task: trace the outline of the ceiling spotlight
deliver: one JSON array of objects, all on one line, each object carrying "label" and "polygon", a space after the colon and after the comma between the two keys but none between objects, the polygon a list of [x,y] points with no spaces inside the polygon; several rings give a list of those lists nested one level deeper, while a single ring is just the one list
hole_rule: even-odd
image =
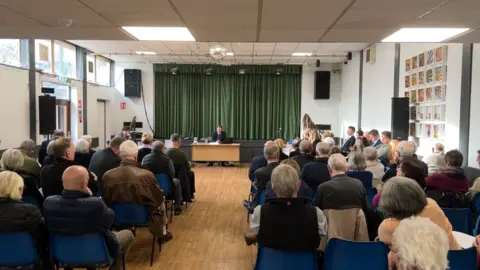
[{"label": "ceiling spotlight", "polygon": [[206,69],[205,72],[206,75],[212,75],[212,74],[214,70],[212,67],[210,67]]},{"label": "ceiling spotlight", "polygon": [[245,75],[247,73],[246,69],[242,68],[239,70],[239,74],[241,75]]},{"label": "ceiling spotlight", "polygon": [[173,75],[177,75],[178,71],[178,67],[172,67],[170,70],[171,74]]},{"label": "ceiling spotlight", "polygon": [[210,49],[210,55],[217,61],[224,59],[227,54],[227,49],[221,44],[220,43],[213,45]]}]

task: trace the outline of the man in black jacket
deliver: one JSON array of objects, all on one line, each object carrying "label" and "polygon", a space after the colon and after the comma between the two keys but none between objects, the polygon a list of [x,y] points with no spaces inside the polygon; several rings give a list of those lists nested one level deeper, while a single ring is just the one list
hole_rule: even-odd
[{"label": "man in black jacket", "polygon": [[255,177],[255,181],[253,184],[259,191],[264,190],[267,182],[271,180],[271,175],[274,168],[279,165],[279,147],[274,143],[270,144],[266,144],[264,148],[264,152],[263,156],[267,162],[266,166],[255,171],[254,173]]},{"label": "man in black jacket", "polygon": [[63,130],[58,129],[54,131],[53,137],[52,139],[46,140],[43,141],[39,150],[38,156],[38,160],[41,165],[43,165],[44,160],[47,155],[47,148],[49,143],[57,139],[65,136],[65,134]]},{"label": "man in black jacket", "polygon": [[181,183],[179,179],[175,178],[175,174],[174,165],[171,159],[164,153],[165,149],[165,145],[163,141],[155,141],[152,146],[153,146],[153,151],[149,154],[144,157],[141,163],[142,167],[150,171],[155,175],[160,174],[167,174],[172,181],[173,185],[173,193],[175,197],[175,214],[178,215],[181,213],[182,191],[181,187]]},{"label": "man in black jacket", "polygon": [[120,137],[116,137],[111,140],[109,147],[102,150],[97,150],[90,160],[89,171],[93,172],[98,178],[100,181],[103,176],[107,171],[120,166],[121,160],[119,156],[119,148],[121,144],[126,140]]},{"label": "man in black jacket", "polygon": [[330,173],[328,169],[328,163],[329,153],[331,148],[329,144],[324,142],[320,142],[322,143],[318,143],[316,148],[317,158],[313,161],[309,163],[304,166],[301,172],[300,179],[304,181],[310,188],[314,193],[320,184],[329,180],[330,180]]},{"label": "man in black jacket", "polygon": [[292,158],[294,160],[299,164],[300,170],[302,170],[304,165],[314,160],[316,158],[311,154],[313,151],[313,147],[312,143],[308,140],[302,140],[299,147],[300,151],[300,155],[298,155]]},{"label": "man in black jacket", "polygon": [[[77,165],[74,161],[74,146],[72,141],[68,138],[60,138],[54,141],[53,148],[53,153],[55,160],[53,164],[46,166],[41,169],[41,176],[42,190],[45,198],[52,195],[59,195],[63,192],[62,176],[65,170],[70,166]],[[95,193],[98,189],[96,176],[90,173],[90,177],[88,185],[90,189]]]},{"label": "man in black jacket", "polygon": [[64,189],[61,195],[52,196],[46,199],[44,205],[44,215],[46,224],[49,231],[56,234],[75,235],[80,235],[88,233],[100,233],[104,236],[110,255],[115,258],[115,262],[109,269],[122,270],[121,254],[127,252],[134,240],[134,234],[129,230],[124,230],[117,232],[112,232],[109,230],[114,222],[114,212],[106,206],[102,199],[97,197],[92,197],[92,191],[88,188],[89,174],[87,170],[81,166],[70,166],[63,174],[63,183]]},{"label": "man in black jacket", "polygon": [[355,133],[355,127],[351,126],[349,126],[347,130],[347,135],[350,137],[345,142],[341,149],[343,153],[348,153],[353,149],[351,149],[355,144],[355,140],[356,142],[355,136],[353,136]]},{"label": "man in black jacket", "polygon": [[[224,142],[226,139],[226,133],[227,132],[223,131],[223,128],[220,124],[212,135],[212,142],[215,142],[219,144]],[[208,162],[208,166],[213,166],[213,163],[215,162]],[[226,164],[224,162],[220,162],[220,165],[223,166]]]}]

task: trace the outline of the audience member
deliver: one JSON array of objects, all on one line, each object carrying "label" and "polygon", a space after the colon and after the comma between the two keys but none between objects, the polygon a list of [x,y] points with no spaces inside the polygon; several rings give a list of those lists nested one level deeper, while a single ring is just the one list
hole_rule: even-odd
[{"label": "audience member", "polygon": [[[297,193],[297,197],[311,199],[314,195],[314,191],[308,187],[308,186],[305,182],[300,180],[300,185]],[[291,166],[294,168],[298,175],[299,178],[300,176],[300,168],[297,162],[292,159],[287,159],[283,161],[279,164],[283,164]],[[272,182],[268,181],[266,185],[265,193],[265,197],[268,198],[276,198],[276,195],[272,188]]]},{"label": "audience member", "polygon": [[87,140],[83,139],[79,139],[81,140],[78,140],[75,146],[75,155],[74,160],[77,164],[82,166],[88,169],[91,161],[92,155],[89,151],[90,147],[90,145]]},{"label": "audience member", "polygon": [[318,143],[321,142],[318,129],[311,129],[309,133],[309,141],[311,142],[312,146],[312,150],[311,154],[314,156],[316,155],[315,151]]},{"label": "audience member", "polygon": [[44,159],[42,164],[41,168],[45,167],[45,166],[53,164],[55,160],[53,153],[53,148],[55,141],[53,140],[51,141],[50,141],[47,147],[47,154]]},{"label": "audience member", "polygon": [[178,215],[181,213],[182,193],[181,183],[179,179],[175,178],[175,172],[173,163],[171,159],[165,153],[165,145],[163,141],[155,141],[152,146],[153,146],[153,152],[149,154],[144,157],[141,163],[142,167],[150,171],[155,175],[160,174],[164,174],[168,175],[171,180],[171,183],[173,183],[173,193],[175,197],[175,214]]},{"label": "audience member", "polygon": [[355,127],[351,126],[349,126],[347,130],[348,139],[345,142],[341,149],[343,153],[348,153],[352,150],[355,143],[355,137],[353,136],[355,132]]},{"label": "audience member", "polygon": [[355,143],[352,149],[352,152],[362,152],[366,145],[369,145],[369,142],[364,138],[360,136],[361,137],[356,138]]},{"label": "audience member", "polygon": [[301,198],[297,198],[297,193],[299,185],[298,174],[291,166],[283,164],[276,167],[272,173],[272,187],[278,198],[268,200],[264,205],[256,207],[250,219],[250,231],[245,234],[245,239],[248,245],[258,242],[265,247],[279,250],[296,251],[316,250],[319,246],[321,237],[327,236],[327,221],[322,211],[315,207],[309,205],[308,200]]},{"label": "audience member", "polygon": [[144,132],[142,135],[141,139],[142,145],[138,152],[138,162],[141,163],[144,157],[149,154],[152,153],[153,148],[152,144],[153,142],[153,134],[150,132]]},{"label": "audience member", "polygon": [[90,164],[88,169],[96,175],[98,179],[102,180],[104,174],[108,171],[119,166],[121,161],[120,156],[119,158],[120,153],[119,148],[121,144],[126,140],[120,137],[114,137],[111,141],[108,147],[104,149],[96,151],[93,155],[91,159]]},{"label": "audience member", "polygon": [[372,143],[371,146],[378,149],[381,145],[382,147],[382,140],[380,139],[380,135],[378,131],[379,130],[373,129],[369,132],[371,143]]},{"label": "audience member", "polygon": [[[400,142],[399,142],[395,149],[394,157],[395,161],[395,162],[386,168],[386,172],[382,179],[383,183],[384,182],[393,177],[397,175],[397,170],[398,164],[400,164],[404,158],[411,157],[412,157],[416,158],[415,154],[416,148],[416,146],[412,143],[408,141],[402,141]],[[428,168],[426,164],[420,161],[424,169],[425,175],[429,174],[428,173]]]},{"label": "audience member", "polygon": [[124,139],[125,140],[131,140],[132,138],[131,139],[130,127],[128,126],[124,126],[122,129],[122,131],[116,134],[115,133],[115,137],[119,137]]},{"label": "audience member", "polygon": [[365,154],[362,152],[357,152],[353,151],[355,152],[351,152],[348,158],[348,162],[349,170],[346,172],[347,176],[360,180],[364,186],[369,188],[372,187],[373,175],[373,173],[369,171],[366,171],[367,166]]},{"label": "audience member", "polygon": [[34,141],[30,139],[23,141],[20,145],[19,149],[22,153],[24,158],[24,163],[22,169],[22,170],[31,175],[35,176],[35,178],[40,179],[40,172],[41,168],[38,163],[35,159],[31,157],[34,154],[36,146]]},{"label": "audience member", "polygon": [[[256,179],[253,178],[255,177],[254,172],[258,169],[266,166],[267,164],[267,162],[262,153],[262,155],[255,156],[252,160],[249,169],[249,178],[252,182]],[[264,146],[264,147],[268,144],[272,144],[275,142],[271,141],[267,141]]]},{"label": "audience member", "polygon": [[473,184],[469,189],[469,190],[465,195],[467,202],[471,204],[472,208],[474,209],[476,208],[474,204],[475,203],[474,200],[476,196],[476,195],[480,193],[480,177],[479,177],[474,180]]},{"label": "audience member", "polygon": [[426,189],[427,195],[436,201],[441,207],[450,208],[461,208],[466,207],[465,194],[469,189],[469,180],[465,175],[462,167],[463,160],[463,156],[461,152],[457,150],[450,150],[445,155],[445,160],[447,167],[443,172],[433,174],[426,179]]},{"label": "audience member", "polygon": [[292,159],[296,161],[299,165],[301,170],[303,169],[303,166],[309,162],[313,161],[316,158],[311,154],[313,150],[313,148],[312,143],[308,140],[302,140],[299,147],[300,151],[300,155],[293,157]]},{"label": "audience member", "polygon": [[293,152],[292,150],[289,154],[289,158],[292,158],[296,156],[300,155],[300,151],[299,148],[301,140],[296,139],[294,140],[293,140],[292,144]]},{"label": "audience member", "polygon": [[270,144],[267,143],[264,147],[263,155],[268,164],[264,167],[259,169],[254,172],[255,177],[255,181],[253,184],[259,191],[264,190],[267,182],[271,180],[271,176],[273,169],[279,165],[279,150],[278,145],[274,143]]},{"label": "audience member", "polygon": [[127,254],[130,247],[134,240],[134,234],[129,230],[123,230],[116,232],[111,232],[110,229],[114,222],[114,212],[106,206],[102,199],[97,197],[92,197],[92,191],[88,188],[89,174],[85,167],[79,166],[71,166],[64,171],[62,178],[64,188],[61,194],[48,197],[45,201],[44,208],[44,214],[46,225],[51,233],[63,235],[80,235],[88,233],[101,233],[104,237],[111,257],[115,258],[115,263],[109,267],[113,270],[122,270],[122,254]]},{"label": "audience member", "polygon": [[[407,157],[402,160],[397,169],[397,176],[401,176],[409,178],[417,182],[424,191],[426,187],[425,180],[426,176],[422,162],[415,158],[411,157]],[[379,191],[374,197],[372,202],[372,206],[376,208],[378,205],[381,194]]]},{"label": "audience member", "polygon": [[364,136],[364,132],[360,129],[358,129],[355,133],[355,138],[362,137]]},{"label": "audience member", "polygon": [[404,177],[397,176],[387,181],[383,187],[380,202],[380,208],[385,213],[388,218],[383,221],[378,229],[378,239],[391,247],[393,239],[393,235],[402,220],[408,218],[416,216],[427,218],[444,230],[447,233],[449,241],[449,247],[452,251],[461,249],[452,232],[452,226],[442,210],[434,200],[427,198],[423,190],[418,183],[411,179]]},{"label": "audience member", "polygon": [[428,156],[424,157],[423,162],[427,163],[428,169],[428,174],[431,175],[434,173],[440,173],[446,168],[444,148],[443,144],[439,143],[436,143],[434,148],[432,150],[432,154]]},{"label": "audience member", "polygon": [[306,183],[313,192],[315,192],[320,184],[329,180],[330,180],[330,173],[328,169],[328,161],[330,154],[329,155],[330,149],[330,145],[324,142],[320,142],[322,143],[317,144],[316,151],[317,154],[316,159],[311,162],[306,164],[301,171],[300,178],[302,180]]},{"label": "audience member", "polygon": [[[61,195],[62,191],[63,191],[62,176],[65,170],[70,166],[77,165],[74,161],[74,150],[75,150],[73,142],[68,138],[60,138],[55,141],[53,147],[53,154],[55,158],[54,164],[43,167],[41,171],[41,176],[42,190],[45,198],[46,198],[52,195]],[[95,194],[97,190],[97,177],[90,174],[90,178],[88,186]]]},{"label": "audience member", "polygon": [[285,147],[285,141],[283,139],[279,138],[274,141],[277,145],[279,148],[280,157],[280,161],[286,160],[290,157],[283,152],[283,151]]},{"label": "audience member", "polygon": [[389,131],[383,131],[381,134],[381,140],[382,144],[381,145],[376,147],[378,149],[379,153],[379,158],[382,162],[385,166],[386,165],[390,164],[390,159],[393,159],[393,155],[396,145],[392,148],[391,144],[392,140],[392,133]]},{"label": "audience member", "polygon": [[169,148],[166,152],[167,156],[169,156],[174,164],[176,175],[177,178],[181,178],[179,174],[181,170],[185,170],[189,181],[182,182],[182,188],[184,191],[182,196],[184,201],[191,202],[194,197],[195,189],[195,175],[191,168],[190,163],[188,157],[184,151],[180,149],[181,141],[181,137],[177,134],[172,134],[170,138],[172,144],[172,148]]},{"label": "audience member", "polygon": [[322,141],[328,144],[332,147],[336,146],[335,145],[335,140],[331,137],[327,137]]},{"label": "audience member", "polygon": [[330,151],[330,155],[337,154],[337,153],[340,154],[342,153],[342,151],[340,147],[336,146],[335,146],[331,148]]},{"label": "audience member", "polygon": [[326,130],[322,132],[321,135],[321,140],[324,141],[325,141],[326,138],[330,138],[334,139],[334,135],[330,130]]},{"label": "audience member", "polygon": [[367,146],[366,144],[367,148],[369,146],[371,146],[371,138],[370,133],[371,132],[367,131],[362,132],[364,133],[363,137],[369,142]]},{"label": "audience member", "polygon": [[48,233],[42,216],[39,210],[36,206],[22,202],[22,195],[24,184],[21,177],[15,172],[6,171],[0,173],[0,233],[21,232],[29,232],[34,239],[38,254],[39,254],[44,264],[42,269],[50,269],[48,246]]},{"label": "audience member", "polygon": [[86,140],[89,144],[89,152],[92,156],[95,152],[96,151],[92,149],[92,145],[93,139],[91,135],[84,135],[79,139],[83,139]]},{"label": "audience member", "polygon": [[117,168],[112,169],[105,173],[103,179],[102,197],[107,205],[111,206],[115,203],[133,203],[145,206],[149,211],[150,216],[149,223],[150,232],[159,238],[158,241],[162,243],[172,239],[172,234],[166,230],[167,221],[164,200],[165,200],[163,191],[160,189],[152,172],[141,168],[137,162],[138,148],[136,144],[132,141],[124,141],[120,146],[120,157],[122,158],[121,165]]},{"label": "audience member", "polygon": [[43,205],[44,198],[39,189],[39,179],[32,175],[22,170],[24,162],[24,157],[20,150],[14,149],[9,149],[4,152],[0,161],[1,163],[1,168],[5,171],[9,171],[16,172],[23,180],[23,196],[30,196],[36,199],[40,207]]},{"label": "audience member", "polygon": [[438,226],[426,218],[418,217],[406,219],[401,221],[393,236],[392,250],[389,255],[389,269],[406,270],[419,269],[443,270],[448,268],[448,263],[447,256],[449,249],[449,240],[447,234]]},{"label": "audience member", "polygon": [[47,155],[47,147],[51,141],[53,141],[57,139],[65,136],[65,134],[63,130],[58,129],[54,131],[52,139],[44,140],[41,145],[41,146],[39,150],[38,157],[39,164],[40,162],[42,166],[46,166],[43,163],[44,160]]},{"label": "audience member", "polygon": [[384,170],[385,170],[384,165],[379,162],[378,159],[378,150],[373,147],[367,147],[364,149],[364,153],[366,158],[366,166],[367,166],[365,170],[370,172],[373,174],[372,185],[373,187],[377,188],[382,182],[382,178],[385,173]]}]

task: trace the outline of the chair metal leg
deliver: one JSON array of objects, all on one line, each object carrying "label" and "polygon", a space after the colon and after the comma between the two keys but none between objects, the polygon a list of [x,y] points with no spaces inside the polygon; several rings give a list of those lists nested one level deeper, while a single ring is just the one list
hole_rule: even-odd
[{"label": "chair metal leg", "polygon": [[123,270],[126,270],[126,257],[124,251],[122,254],[122,264]]},{"label": "chair metal leg", "polygon": [[170,224],[172,224],[173,220],[174,205],[174,201],[171,201],[171,205],[170,218]]},{"label": "chair metal leg", "polygon": [[155,242],[156,238],[153,234],[152,248],[151,257],[150,267],[151,266],[153,265],[154,254],[155,246]]}]

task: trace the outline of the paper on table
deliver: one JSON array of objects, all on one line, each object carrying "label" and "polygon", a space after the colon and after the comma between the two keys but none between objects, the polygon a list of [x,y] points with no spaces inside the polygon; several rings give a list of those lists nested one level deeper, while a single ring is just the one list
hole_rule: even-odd
[{"label": "paper on table", "polygon": [[208,143],[213,145],[214,144],[218,144],[218,141],[214,142],[212,142]]},{"label": "paper on table", "polygon": [[452,232],[457,241],[460,245],[463,248],[467,248],[472,247],[473,244],[475,240],[475,237],[472,236],[461,232],[454,231]]}]

